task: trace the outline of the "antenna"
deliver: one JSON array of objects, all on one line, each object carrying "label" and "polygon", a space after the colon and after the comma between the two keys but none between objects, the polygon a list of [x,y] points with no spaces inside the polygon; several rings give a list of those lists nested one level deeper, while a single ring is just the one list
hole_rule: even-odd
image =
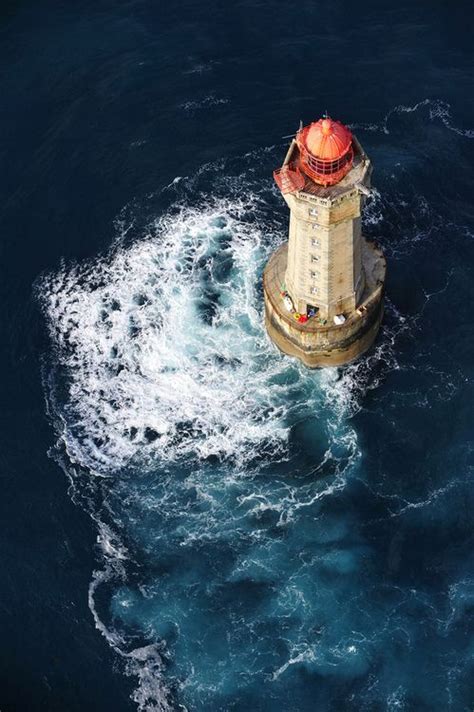
[{"label": "antenna", "polygon": [[303,122],[300,118],[299,127],[296,133],[290,135],[282,136],[282,139],[295,138],[296,134],[303,129]]}]

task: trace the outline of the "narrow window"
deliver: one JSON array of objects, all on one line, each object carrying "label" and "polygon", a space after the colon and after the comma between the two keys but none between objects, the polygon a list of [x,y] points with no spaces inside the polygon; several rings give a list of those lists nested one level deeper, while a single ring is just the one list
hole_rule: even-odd
[{"label": "narrow window", "polygon": [[312,216],[317,216],[318,214],[318,210],[315,208],[310,208],[309,211],[309,215]]},{"label": "narrow window", "polygon": [[312,287],[311,290],[311,294],[315,294],[314,295],[318,294],[319,291],[317,287]]},{"label": "narrow window", "polygon": [[319,276],[319,272],[315,271],[310,271],[310,277],[314,279],[315,279]]},{"label": "narrow window", "polygon": [[311,245],[314,247],[320,246],[320,240],[315,238],[311,240]]},{"label": "narrow window", "polygon": [[317,263],[319,260],[319,256],[312,254],[311,257],[311,262],[313,263]]}]

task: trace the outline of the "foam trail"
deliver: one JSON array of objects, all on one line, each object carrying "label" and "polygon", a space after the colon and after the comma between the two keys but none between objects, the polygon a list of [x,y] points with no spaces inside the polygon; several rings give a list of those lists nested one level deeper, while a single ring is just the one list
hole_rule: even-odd
[{"label": "foam trail", "polygon": [[350,128],[356,130],[363,130],[373,132],[381,132],[387,135],[391,133],[389,126],[391,118],[395,115],[413,113],[423,109],[428,109],[428,114],[430,121],[440,120],[446,128],[460,136],[470,139],[474,138],[474,129],[461,129],[453,124],[450,109],[451,108],[449,103],[440,99],[436,100],[424,99],[413,105],[398,105],[387,112],[381,122],[377,123],[355,123],[349,124]]},{"label": "foam trail", "polygon": [[[111,581],[117,581],[117,578],[124,579],[125,575],[124,571],[119,569],[115,562],[109,562],[104,569],[95,571],[88,592],[88,603],[97,629],[104,637],[110,646],[124,662],[124,669],[126,674],[137,678],[138,684],[131,697],[136,703],[138,712],[172,712],[175,708],[171,701],[170,692],[165,680],[162,647],[157,643],[127,650],[127,641],[118,632],[104,624],[96,608],[96,595],[99,587]],[[110,550],[106,550],[106,556],[110,557]]]}]

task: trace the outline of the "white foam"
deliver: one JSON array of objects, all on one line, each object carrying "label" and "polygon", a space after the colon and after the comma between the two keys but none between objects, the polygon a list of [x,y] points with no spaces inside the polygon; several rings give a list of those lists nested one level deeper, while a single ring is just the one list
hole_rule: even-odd
[{"label": "white foam", "polygon": [[229,103],[229,99],[222,97],[218,97],[214,94],[211,94],[198,101],[194,100],[190,100],[183,103],[180,106],[186,113],[193,114],[197,111],[207,108],[223,105]]},{"label": "white foam", "polygon": [[106,625],[102,620],[97,610],[95,598],[98,588],[109,581],[124,578],[124,571],[118,563],[109,561],[103,570],[94,572],[92,580],[89,586],[88,599],[89,606],[97,629],[104,637],[110,646],[123,661],[125,674],[137,677],[138,684],[132,695],[132,699],[137,705],[138,712],[171,712],[175,709],[170,700],[170,692],[164,680],[163,648],[160,644],[156,643],[128,650],[126,640],[116,631]]},{"label": "white foam", "polygon": [[99,532],[97,536],[97,542],[101,549],[104,557],[116,560],[125,561],[128,557],[128,552],[125,546],[120,541],[117,536],[108,525],[100,521],[98,523]]},{"label": "white foam", "polygon": [[276,680],[292,665],[304,663],[314,663],[317,659],[316,651],[314,646],[295,646],[288,661],[286,662],[275,671],[272,676],[272,680]]},{"label": "white foam", "polygon": [[[49,275],[43,281],[40,288],[57,357],[68,381],[68,400],[63,435],[70,458],[99,474],[108,474],[128,464],[138,453],[143,461],[167,460],[186,455],[233,457],[244,460],[266,441],[277,452],[283,447],[289,432],[284,421],[285,407],[280,388],[270,380],[287,366],[266,340],[257,290],[258,273],[264,253],[261,232],[241,219],[253,206],[243,201],[230,206],[219,202],[204,210],[182,208],[156,222],[146,239],[126,249],[118,247],[112,256]],[[206,321],[200,312],[207,290],[218,292],[215,313]],[[232,265],[232,278],[215,276],[222,253]]]},{"label": "white foam", "polygon": [[373,132],[381,132],[388,135],[390,134],[390,120],[394,115],[401,114],[413,113],[424,109],[428,109],[428,116],[430,121],[440,120],[443,125],[450,130],[459,135],[470,139],[474,138],[474,129],[461,129],[453,124],[450,111],[451,107],[448,102],[438,99],[424,99],[413,105],[398,105],[389,110],[380,123],[353,123],[348,126],[354,130],[363,130]]},{"label": "white foam", "polygon": [[405,689],[401,685],[398,688],[388,695],[387,700],[387,712],[403,712],[406,708],[406,693]]}]

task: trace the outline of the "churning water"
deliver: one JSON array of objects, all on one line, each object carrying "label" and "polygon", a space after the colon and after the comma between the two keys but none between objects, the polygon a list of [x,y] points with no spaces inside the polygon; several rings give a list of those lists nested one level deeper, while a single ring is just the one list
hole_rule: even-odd
[{"label": "churning water", "polygon": [[[226,162],[204,166],[195,177],[176,179],[167,189],[177,195],[166,213],[137,228],[139,206],[123,211],[113,247],[103,256],[47,274],[36,288],[49,326],[52,353],[44,359],[44,380],[49,410],[58,435],[56,454],[72,481],[71,495],[90,512],[97,526],[101,562],[90,585],[89,602],[97,627],[123,660],[124,669],[138,679],[134,697],[140,710],[197,709],[362,709],[411,709],[415,699],[430,710],[460,698],[468,657],[459,659],[459,618],[473,591],[471,580],[457,574],[442,591],[403,578],[403,559],[416,544],[408,530],[427,519],[443,527],[445,502],[461,496],[467,473],[428,470],[422,478],[404,471],[406,452],[416,435],[413,420],[455,397],[465,377],[431,363],[423,323],[434,318],[436,300],[449,291],[454,269],[441,270],[437,287],[422,292],[411,315],[387,299],[387,316],[378,344],[370,354],[346,369],[311,372],[277,353],[264,333],[260,274],[271,250],[284,238],[284,220],[274,220],[276,196],[266,182],[261,190],[246,166],[256,158],[246,154],[230,168],[237,176],[228,175]],[[406,187],[401,169],[388,196],[375,193],[365,218],[365,231],[381,237],[392,221],[398,241],[384,244],[390,261],[416,255],[419,242],[442,221],[424,197]],[[446,106],[422,101],[415,107],[396,107],[378,129],[389,134],[391,114],[422,112],[425,121],[440,118],[447,130],[453,130]],[[393,430],[393,444],[383,436],[383,447],[393,451],[386,466],[378,432]],[[203,176],[214,185],[213,195],[200,193],[197,182]],[[276,162],[280,147],[263,151]],[[359,434],[358,419],[374,423]],[[399,450],[397,479],[391,474]]]}]

